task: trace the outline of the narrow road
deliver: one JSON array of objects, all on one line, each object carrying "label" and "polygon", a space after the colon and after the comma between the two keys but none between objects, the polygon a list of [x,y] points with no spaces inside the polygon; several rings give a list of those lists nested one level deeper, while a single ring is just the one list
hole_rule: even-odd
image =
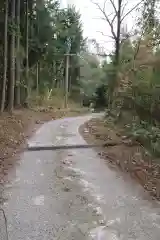
[{"label": "narrow road", "polygon": [[[140,186],[131,179],[114,170],[109,168],[103,160],[99,158],[93,149],[70,149],[68,150],[32,152],[24,152],[20,160],[11,174],[11,183],[5,185],[4,196],[7,199],[3,207],[5,210],[8,221],[9,240],[86,240],[90,239],[99,240],[160,240],[160,207],[159,203],[149,200],[148,194],[144,192]],[[78,132],[78,127],[91,117],[86,115],[85,117],[67,118],[50,122],[43,125],[29,142],[30,145],[55,144],[59,145],[64,144],[84,144],[85,142]],[[5,229],[4,228],[1,222],[1,229]]]}]

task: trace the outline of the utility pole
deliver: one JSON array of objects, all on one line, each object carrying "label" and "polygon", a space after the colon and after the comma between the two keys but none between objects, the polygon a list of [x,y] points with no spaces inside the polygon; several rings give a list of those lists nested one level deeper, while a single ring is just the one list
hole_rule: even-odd
[{"label": "utility pole", "polygon": [[37,98],[39,95],[39,62],[37,62],[36,67],[36,88]]},{"label": "utility pole", "polygon": [[67,42],[67,53],[65,54],[66,56],[66,63],[65,78],[65,108],[68,108],[68,91],[69,75],[69,59],[71,55],[70,53],[71,45],[71,41],[70,37],[68,37]]},{"label": "utility pole", "polygon": [[71,55],[67,54],[66,55],[66,64],[65,79],[65,108],[68,108],[68,89],[69,75],[69,56]]}]

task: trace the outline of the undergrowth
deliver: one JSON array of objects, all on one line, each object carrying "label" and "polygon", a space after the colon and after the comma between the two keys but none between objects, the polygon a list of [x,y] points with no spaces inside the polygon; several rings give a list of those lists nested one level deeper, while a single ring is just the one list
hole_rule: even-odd
[{"label": "undergrowth", "polygon": [[145,121],[134,121],[136,122],[131,122],[131,123],[126,125],[127,133],[135,140],[139,142],[151,152],[154,156],[159,157],[160,157],[160,130],[159,126],[155,126]]},{"label": "undergrowth", "polygon": [[[28,101],[28,104],[30,108],[39,107],[39,108],[43,107],[53,109],[64,109],[65,106],[64,101],[64,91],[60,90],[62,89],[56,88],[58,89],[54,89],[51,91],[47,90],[42,94],[37,95],[36,92],[32,92],[32,93]],[[73,109],[77,108],[81,108],[80,103],[78,103],[71,98],[73,97],[68,97],[68,108]]]},{"label": "undergrowth", "polygon": [[[139,142],[142,146],[146,148],[151,155],[155,157],[160,157],[160,125],[157,123],[152,124],[146,121],[142,121],[138,116],[132,116],[132,119],[125,116],[121,112],[121,116],[115,113],[108,110],[106,112],[106,119],[105,121],[112,127],[118,127],[119,129],[123,129],[122,132],[129,137],[135,141]],[[129,113],[128,113],[128,115],[133,115]]]}]

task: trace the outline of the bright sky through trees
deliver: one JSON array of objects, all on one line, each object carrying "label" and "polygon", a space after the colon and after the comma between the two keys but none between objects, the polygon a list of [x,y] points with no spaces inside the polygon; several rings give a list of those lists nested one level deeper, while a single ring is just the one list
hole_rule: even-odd
[{"label": "bright sky through trees", "polygon": [[[93,3],[89,0],[61,0],[61,2],[62,6],[66,7],[67,5],[68,4],[75,5],[77,9],[79,9],[80,12],[82,16],[82,20],[83,24],[84,32],[85,37],[91,38],[95,38],[107,51],[110,51],[113,47],[113,43],[112,39],[105,36],[106,35],[111,35],[110,32],[110,28],[106,22],[106,21],[99,19],[102,18],[102,15]],[[129,31],[131,30],[135,22],[135,15],[138,14],[134,12],[128,16],[124,22],[124,28]],[[124,2],[128,2],[128,4],[126,8],[126,12],[134,6],[139,1],[137,0],[124,0]],[[108,4],[106,4],[106,10],[109,14],[110,13],[114,10],[108,0]],[[93,1],[98,2],[101,6],[103,6],[104,0],[95,0]],[[132,20],[134,15],[134,21]]]}]

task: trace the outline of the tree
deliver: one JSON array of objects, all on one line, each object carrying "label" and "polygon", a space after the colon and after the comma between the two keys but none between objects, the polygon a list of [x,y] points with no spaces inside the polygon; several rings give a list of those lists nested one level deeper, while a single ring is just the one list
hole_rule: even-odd
[{"label": "tree", "polygon": [[44,94],[45,90],[51,92],[52,89],[58,86],[63,90],[63,81],[65,69],[64,59],[67,47],[67,41],[69,37],[71,41],[71,46],[70,51],[76,55],[70,59],[71,67],[69,70],[71,86],[74,85],[78,87],[79,69],[79,61],[77,56],[83,47],[84,43],[82,26],[79,13],[72,5],[67,9],[61,9],[58,1],[49,0],[47,1],[43,0],[39,1],[31,0],[22,0],[7,1],[3,0],[0,4],[0,60],[2,64],[0,66],[0,77],[1,81],[0,86],[1,111],[2,113],[7,106],[9,111],[13,111],[14,106],[19,106],[28,101],[29,89],[31,98],[33,93],[36,89],[38,94]]},{"label": "tree", "polygon": [[[140,1],[136,4],[130,9],[126,12],[125,13],[126,3],[124,0],[117,0],[116,3],[112,0],[109,0],[110,5],[111,4],[113,11],[114,12],[109,13],[107,12],[106,7],[108,1],[106,0],[103,2],[103,7],[97,2],[96,2],[93,0],[90,1],[94,4],[95,4],[98,9],[101,13],[102,14],[102,18],[101,19],[105,21],[109,25],[111,32],[111,39],[113,39],[115,48],[113,56],[114,56],[113,62],[114,68],[114,72],[112,88],[111,92],[113,92],[117,84],[117,77],[118,69],[120,61],[120,48],[122,41],[123,41],[129,37],[131,36],[128,33],[126,36],[122,36],[121,33],[123,22],[128,15],[132,13],[131,12],[135,10],[142,4],[143,0]],[[112,98],[111,96],[110,102],[112,102]]]},{"label": "tree", "polygon": [[26,19],[25,24],[26,22],[25,26],[26,32],[26,39],[25,54],[26,63],[25,70],[26,85],[27,91],[27,98],[29,97],[30,89],[29,71],[29,58],[28,60],[29,54],[29,4],[28,6],[29,2],[28,1],[30,0],[26,0]]},{"label": "tree", "polygon": [[10,68],[9,91],[9,96],[8,109],[11,113],[13,111],[14,103],[14,95],[15,79],[15,27],[16,23],[15,18],[15,0],[12,0],[11,3],[11,36],[10,53]]},{"label": "tree", "polygon": [[20,106],[20,80],[21,76],[20,63],[20,41],[21,37],[20,28],[20,13],[21,3],[20,5],[21,1],[19,0],[17,0],[16,7],[16,23],[17,27],[16,44],[16,87],[15,91],[16,95],[15,97],[17,107],[18,106]]},{"label": "tree", "polygon": [[4,28],[4,54],[3,75],[2,91],[1,100],[1,114],[4,111],[5,105],[6,89],[7,75],[8,61],[7,63],[8,47],[8,7],[9,3],[8,5],[8,0],[6,0],[5,5],[5,11]]}]

